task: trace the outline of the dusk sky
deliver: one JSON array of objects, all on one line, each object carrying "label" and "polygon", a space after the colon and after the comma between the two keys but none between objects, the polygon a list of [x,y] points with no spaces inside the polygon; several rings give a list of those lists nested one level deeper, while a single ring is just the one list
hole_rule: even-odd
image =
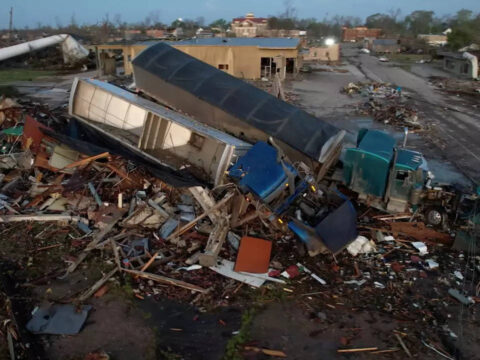
[{"label": "dusk sky", "polygon": [[[200,16],[204,17],[207,23],[219,18],[224,18],[230,21],[233,17],[241,16],[250,11],[259,17],[280,14],[284,8],[283,0],[179,0],[175,1],[149,0],[3,0],[0,16],[0,28],[8,28],[8,10],[10,6],[14,6],[14,26],[20,28],[27,26],[36,27],[38,23],[55,26],[58,20],[64,25],[69,24],[73,13],[78,24],[99,22],[108,13],[111,20],[117,14],[121,15],[123,21],[132,22],[137,22],[141,21],[152,12],[158,13],[160,21],[169,24],[178,17],[195,19]],[[387,12],[392,9],[400,8],[403,16],[414,10],[433,10],[436,14],[441,16],[451,14],[463,8],[470,9],[476,13],[480,12],[480,0],[404,0],[400,1],[382,0],[294,0],[293,4],[297,10],[298,17],[314,17],[322,20],[325,16],[342,15],[358,16],[362,18],[377,12]]]}]

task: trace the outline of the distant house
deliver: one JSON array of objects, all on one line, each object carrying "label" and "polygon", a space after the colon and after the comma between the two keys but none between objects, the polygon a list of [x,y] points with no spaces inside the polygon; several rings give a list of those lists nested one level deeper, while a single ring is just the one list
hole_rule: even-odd
[{"label": "distant house", "polygon": [[437,34],[418,34],[417,38],[425,41],[428,45],[433,46],[445,46],[447,43],[447,35]]},{"label": "distant house", "polygon": [[259,18],[255,17],[253,13],[247,13],[245,17],[238,18],[234,18],[231,24],[231,28],[236,37],[251,37],[264,36],[263,32],[267,29],[268,23],[268,18]]},{"label": "distant house", "polygon": [[124,38],[127,40],[133,40],[140,39],[143,37],[142,32],[141,30],[137,29],[128,29],[124,31]]},{"label": "distant house", "polygon": [[364,47],[369,49],[372,53],[377,54],[387,54],[396,53],[400,52],[400,47],[398,39],[365,39]]},{"label": "distant house", "polygon": [[210,30],[208,29],[199,28],[196,32],[196,37],[199,38],[210,38],[214,37],[214,33]]},{"label": "distant house", "polygon": [[264,29],[262,36],[267,37],[306,37],[307,33],[307,31],[303,30],[291,29],[293,30],[279,29],[266,29],[265,31]]},{"label": "distant house", "polygon": [[165,38],[167,34],[165,30],[163,29],[150,29],[146,30],[146,36],[150,38],[157,39],[161,39]]},{"label": "distant house", "polygon": [[340,57],[340,44],[332,44],[334,45],[324,46],[311,47],[307,50],[303,52],[303,60],[307,62],[309,61],[328,62],[335,62],[339,61]]},{"label": "distant house", "polygon": [[380,37],[384,31],[379,28],[356,27],[352,28],[344,27],[342,29],[342,42],[355,42],[360,41],[366,38],[371,38],[375,39]]},{"label": "distant house", "polygon": [[465,52],[480,51],[480,45],[473,43],[469,45],[459,49],[458,51],[461,52]]},{"label": "distant house", "polygon": [[479,77],[478,58],[478,53],[473,54],[469,52],[443,52],[438,54],[443,56],[443,69],[456,75],[460,77],[473,79],[477,79]]},{"label": "distant house", "polygon": [[183,37],[184,33],[183,28],[179,27],[178,27],[174,29],[171,34],[172,34],[172,36],[176,38],[180,38]]}]

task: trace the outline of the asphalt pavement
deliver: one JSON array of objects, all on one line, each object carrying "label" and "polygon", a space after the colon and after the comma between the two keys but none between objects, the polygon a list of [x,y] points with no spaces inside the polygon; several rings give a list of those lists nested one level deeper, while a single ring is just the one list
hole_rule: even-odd
[{"label": "asphalt pavement", "polygon": [[398,139],[402,134],[388,125],[379,124],[353,114],[353,107],[359,100],[340,93],[340,89],[350,82],[362,81],[388,82],[400,87],[411,97],[411,101],[419,111],[419,121],[428,126],[429,130],[418,136],[413,136],[409,141],[409,146],[423,153],[427,159],[432,158],[435,169],[443,180],[458,182],[465,184],[470,180],[480,184],[480,113],[475,105],[480,106],[478,100],[444,93],[433,86],[426,75],[431,74],[442,74],[439,70],[431,68],[430,64],[417,65],[413,72],[391,63],[381,63],[375,56],[360,53],[358,48],[348,45],[342,48],[342,66],[337,67],[349,71],[345,73],[316,71],[310,74],[303,74],[300,79],[292,82],[287,88],[300,96],[300,104],[307,110],[349,132],[350,136],[354,137],[358,129],[364,126],[378,128],[393,133]]}]

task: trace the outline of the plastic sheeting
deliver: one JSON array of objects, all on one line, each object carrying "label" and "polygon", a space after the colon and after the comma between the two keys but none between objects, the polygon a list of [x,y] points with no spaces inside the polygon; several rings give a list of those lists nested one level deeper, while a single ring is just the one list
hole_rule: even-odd
[{"label": "plastic sheeting", "polygon": [[[256,128],[286,144],[317,161],[328,151],[322,147],[331,145],[326,142],[339,134],[339,130],[332,125],[319,119],[296,107],[278,99],[250,84],[234,77],[164,43],[157,43],[141,52],[133,61],[134,74],[137,87],[163,103],[166,97],[172,99],[171,89],[161,86],[164,82],[189,93],[204,102],[225,112],[249,126]],[[168,104],[178,109],[183,109],[189,100],[181,96],[177,96]],[[203,122],[207,121],[199,115],[198,120]]]},{"label": "plastic sheeting", "polygon": [[92,307],[89,305],[82,305],[78,311],[73,304],[57,304],[50,306],[45,306],[35,309],[31,320],[27,323],[26,328],[31,332],[37,334],[71,335],[77,334],[81,329],[88,315],[88,313]]},{"label": "plastic sheeting", "polygon": [[350,201],[345,201],[341,206],[332,212],[318,224],[315,228],[316,233],[318,234],[327,248],[334,254],[340,251],[357,237],[357,222],[356,224],[357,214],[355,209]]}]

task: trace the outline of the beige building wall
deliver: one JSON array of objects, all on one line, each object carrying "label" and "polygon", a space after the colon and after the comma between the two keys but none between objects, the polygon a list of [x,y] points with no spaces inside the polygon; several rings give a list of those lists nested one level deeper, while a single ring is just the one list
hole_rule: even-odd
[{"label": "beige building wall", "polygon": [[257,36],[257,27],[237,27],[233,29],[234,32],[236,37],[248,37],[252,38]]},{"label": "beige building wall", "polygon": [[[298,49],[274,48],[260,48],[256,46],[227,46],[175,45],[174,47],[186,53],[219,69],[219,65],[224,65],[222,70],[236,77],[248,79],[259,79],[261,75],[261,57],[275,58],[277,56],[282,56],[286,58],[294,58],[296,70],[301,66],[301,59],[299,58]],[[97,47],[99,52],[113,50],[122,50],[124,59],[124,68],[126,76],[132,74],[133,70],[131,62],[141,51],[147,47],[146,45],[101,45]]]},{"label": "beige building wall", "polygon": [[303,55],[303,61],[330,61],[335,62],[340,60],[340,44],[335,44],[330,46],[317,47],[313,47],[309,48],[309,52]]},{"label": "beige building wall", "polygon": [[219,65],[228,65],[228,69],[221,69],[236,77],[250,79],[256,79],[260,78],[261,72],[261,58],[264,57],[274,58],[280,56],[287,58],[296,58],[298,67],[298,49],[281,49],[259,48],[255,46],[248,47],[246,46],[237,47],[223,46],[193,46],[183,45],[174,47],[190,55],[215,67],[220,69]]}]

